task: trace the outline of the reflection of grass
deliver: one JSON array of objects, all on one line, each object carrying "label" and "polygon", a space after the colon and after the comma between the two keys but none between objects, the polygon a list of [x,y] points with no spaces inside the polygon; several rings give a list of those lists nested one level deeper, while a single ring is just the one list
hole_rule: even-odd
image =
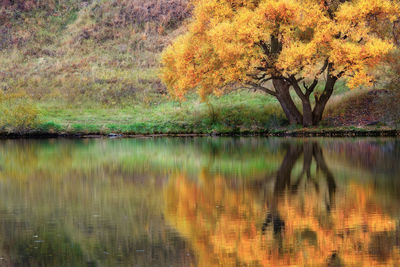
[{"label": "reflection of grass", "polygon": [[[183,171],[195,174],[202,170],[218,173],[231,177],[250,177],[254,176],[261,177],[274,173],[281,164],[285,151],[284,147],[291,143],[301,144],[302,138],[291,139],[269,138],[246,138],[200,137],[202,138],[153,138],[131,139],[99,139],[59,140],[55,141],[49,140],[31,140],[19,141],[9,140],[0,142],[1,177],[17,177],[21,179],[28,179],[32,169],[40,169],[46,178],[51,176],[53,180],[61,176],[60,169],[67,172],[74,171],[90,174],[94,168],[112,168],[117,165],[119,170],[125,173],[145,173],[150,167],[152,172],[162,174],[175,170]],[[335,144],[344,143],[356,146],[358,138],[336,139],[332,140],[315,138],[314,140],[324,145],[334,146]],[[365,139],[367,143],[371,140],[390,142],[391,139]],[[300,171],[297,166],[294,171]],[[21,169],[17,166],[26,166]],[[333,164],[332,168],[336,169]]]},{"label": "reflection of grass", "polygon": [[[283,154],[277,152],[276,141],[262,138],[258,139],[240,138],[236,139],[226,138],[188,138],[184,139],[164,138],[162,139],[129,139],[107,140],[67,140],[54,143],[47,141],[26,142],[4,141],[0,147],[0,157],[5,159],[2,164],[2,176],[10,176],[28,179],[30,174],[30,169],[40,168],[48,177],[58,178],[59,166],[63,169],[84,172],[88,172],[97,166],[101,167],[118,165],[121,170],[127,173],[144,172],[143,166],[151,166],[152,170],[162,173],[166,170],[184,170],[195,174],[205,167],[209,171],[223,173],[227,175],[245,177],[254,175],[261,176],[272,172],[278,168]],[[26,166],[25,168],[17,168],[18,164]]]}]

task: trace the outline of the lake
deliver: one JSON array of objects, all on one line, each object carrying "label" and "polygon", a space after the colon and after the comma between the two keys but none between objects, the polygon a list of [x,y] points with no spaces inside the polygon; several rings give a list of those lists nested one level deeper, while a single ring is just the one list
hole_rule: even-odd
[{"label": "lake", "polygon": [[400,140],[388,138],[334,138],[308,139],[286,138],[243,138],[206,137],[200,138],[86,139],[1,140],[0,148],[0,266],[286,266],[290,265],[321,266],[343,266],[400,265]]}]

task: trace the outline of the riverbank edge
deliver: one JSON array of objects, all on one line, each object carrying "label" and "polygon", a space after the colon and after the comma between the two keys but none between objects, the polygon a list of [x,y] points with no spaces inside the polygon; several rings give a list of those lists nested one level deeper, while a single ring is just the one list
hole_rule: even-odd
[{"label": "riverbank edge", "polygon": [[38,138],[129,138],[174,137],[201,137],[214,136],[237,137],[255,136],[276,137],[400,137],[400,129],[391,129],[359,128],[349,127],[347,128],[316,128],[282,129],[274,129],[262,131],[250,131],[236,132],[238,131],[226,132],[198,133],[119,133],[83,132],[47,132],[41,131],[19,132],[0,132],[0,139]]}]

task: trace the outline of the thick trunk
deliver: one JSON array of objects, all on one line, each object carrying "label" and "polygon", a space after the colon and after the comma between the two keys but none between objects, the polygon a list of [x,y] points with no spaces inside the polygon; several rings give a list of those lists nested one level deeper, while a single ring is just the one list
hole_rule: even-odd
[{"label": "thick trunk", "polygon": [[303,113],[303,125],[304,127],[308,127],[312,125],[313,123],[313,116],[312,111],[311,104],[308,98],[304,99],[302,99]]},{"label": "thick trunk", "polygon": [[[318,125],[322,118],[325,107],[334,90],[334,86],[338,78],[329,75],[329,70],[333,67],[329,66],[328,69],[328,75],[324,90],[322,94],[319,98],[316,97],[314,109],[312,107],[310,100],[310,96],[318,82],[314,82],[311,86],[307,87],[305,85],[306,92],[303,91],[298,84],[298,81],[294,80],[287,81],[282,77],[278,79],[272,79],[272,81],[275,91],[259,86],[261,90],[275,96],[278,100],[290,124],[295,125],[301,124],[305,127],[314,126]],[[291,86],[293,86],[296,93],[299,97],[302,103],[302,109],[303,113],[301,113],[295,104],[290,93]]]},{"label": "thick trunk", "polygon": [[273,82],[274,87],[276,92],[276,96],[282,107],[282,108],[290,123],[291,124],[301,124],[302,122],[302,116],[291,98],[289,88],[290,90],[290,84],[280,79],[274,79]]},{"label": "thick trunk", "polygon": [[325,85],[325,88],[322,94],[319,98],[316,98],[316,101],[312,116],[312,124],[317,126],[322,119],[323,113],[325,109],[327,103],[333,92],[335,83],[336,83],[337,79],[338,78],[334,77],[328,75],[327,81]]}]

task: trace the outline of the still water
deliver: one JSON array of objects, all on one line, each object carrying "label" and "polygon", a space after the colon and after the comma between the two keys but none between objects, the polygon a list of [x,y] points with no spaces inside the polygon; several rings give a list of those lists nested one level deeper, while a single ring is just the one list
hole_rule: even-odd
[{"label": "still water", "polygon": [[58,139],[44,140],[0,140],[0,266],[327,266],[400,266],[400,139],[296,139],[274,138],[210,138],[113,139],[69,140]]}]

